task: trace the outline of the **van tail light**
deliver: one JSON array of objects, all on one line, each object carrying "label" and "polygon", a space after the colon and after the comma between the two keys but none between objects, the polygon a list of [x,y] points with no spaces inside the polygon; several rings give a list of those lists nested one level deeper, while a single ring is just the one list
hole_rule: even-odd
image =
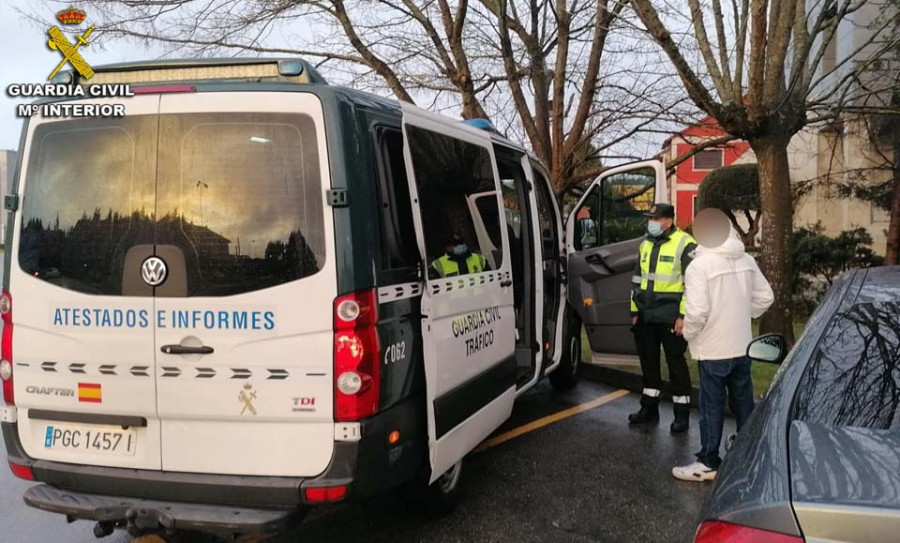
[{"label": "van tail light", "polygon": [[9,465],[12,472],[16,477],[27,480],[34,481],[34,474],[29,466],[21,465],[10,462]]},{"label": "van tail light", "polygon": [[770,531],[717,521],[707,521],[702,523],[697,532],[694,543],[804,543],[803,538]]},{"label": "van tail light", "polygon": [[8,405],[15,405],[14,399],[13,376],[13,364],[12,341],[13,335],[12,302],[10,293],[4,290],[0,296],[0,320],[2,320],[2,338],[0,338],[0,381],[2,381],[3,400]]},{"label": "van tail light", "polygon": [[335,420],[339,422],[355,422],[377,413],[379,403],[381,374],[380,363],[380,349],[376,327],[377,321],[377,295],[375,290],[366,290],[338,297],[334,302],[334,368]]},{"label": "van tail light", "polygon": [[335,486],[333,487],[311,487],[305,488],[304,494],[306,503],[311,504],[331,503],[341,501],[346,497],[347,491],[347,486]]}]

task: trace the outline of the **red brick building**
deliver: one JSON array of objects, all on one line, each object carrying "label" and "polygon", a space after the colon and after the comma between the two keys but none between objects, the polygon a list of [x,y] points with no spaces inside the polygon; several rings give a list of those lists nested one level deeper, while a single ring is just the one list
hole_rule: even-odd
[{"label": "red brick building", "polygon": [[[676,223],[682,228],[692,224],[697,208],[696,200],[699,184],[709,172],[720,167],[737,163],[755,161],[746,141],[734,141],[723,145],[704,149],[677,166],[673,175],[668,177],[668,187],[671,201],[676,207]],[[691,151],[695,146],[709,140],[727,135],[710,116],[699,122],[673,135],[665,141],[660,156],[666,164]]]}]

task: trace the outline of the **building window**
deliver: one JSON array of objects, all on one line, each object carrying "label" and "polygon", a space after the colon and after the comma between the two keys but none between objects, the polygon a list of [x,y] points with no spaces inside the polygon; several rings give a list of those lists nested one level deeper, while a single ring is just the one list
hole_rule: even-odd
[{"label": "building window", "polygon": [[692,224],[694,219],[697,215],[698,211],[698,196],[699,195],[696,194],[692,195],[692,213],[689,224]]},{"label": "building window", "polygon": [[722,166],[723,164],[723,151],[719,149],[700,151],[693,157],[694,161],[694,170],[713,170]]},{"label": "building window", "polygon": [[[837,64],[837,36],[835,33],[825,46],[825,50],[821,62],[821,75],[826,77],[834,71],[835,71]],[[828,32],[822,34],[824,40],[828,38]]]},{"label": "building window", "polygon": [[870,203],[870,219],[872,223],[890,223],[890,211],[877,205]]}]

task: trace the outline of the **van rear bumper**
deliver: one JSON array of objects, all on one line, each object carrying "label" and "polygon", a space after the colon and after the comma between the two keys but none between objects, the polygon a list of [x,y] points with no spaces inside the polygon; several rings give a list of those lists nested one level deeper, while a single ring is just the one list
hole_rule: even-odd
[{"label": "van rear bumper", "polygon": [[89,520],[121,527],[133,526],[139,529],[188,530],[234,534],[267,533],[279,531],[300,514],[298,509],[279,510],[205,505],[137,499],[129,499],[61,490],[42,483],[27,490],[23,498],[29,506],[56,513],[63,514],[72,519]]},{"label": "van rear bumper", "polygon": [[[247,476],[157,471],[62,463],[30,458],[21,445],[15,423],[0,423],[9,462],[31,468],[36,482],[45,483],[61,491],[144,500],[253,508],[291,509],[303,505],[303,487],[347,486],[347,497],[360,498],[410,480],[419,473],[423,461],[427,462],[427,436],[418,399],[409,399],[363,422],[361,430],[362,436],[358,442],[336,442],[331,463],[324,473],[315,477]],[[391,430],[399,430],[405,438],[393,447],[387,447],[386,438]]]}]

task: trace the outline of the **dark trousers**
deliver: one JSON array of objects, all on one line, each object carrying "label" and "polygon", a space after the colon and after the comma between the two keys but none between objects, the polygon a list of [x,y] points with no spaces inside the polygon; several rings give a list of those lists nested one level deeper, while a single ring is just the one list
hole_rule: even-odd
[{"label": "dark trousers", "polygon": [[685,353],[688,344],[683,337],[675,335],[671,325],[655,323],[645,323],[640,320],[633,328],[637,351],[640,359],[643,376],[643,388],[657,391],[661,390],[661,348],[665,353],[672,389],[673,396],[690,396],[691,392],[690,375],[686,364]]},{"label": "dark trousers", "polygon": [[701,451],[697,455],[699,461],[714,469],[718,469],[721,462],[719,451],[723,432],[726,395],[727,390],[729,406],[736,419],[739,432],[753,411],[753,388],[750,369],[751,363],[749,358],[743,356],[734,359],[701,361],[699,365],[700,371],[700,419]]}]

